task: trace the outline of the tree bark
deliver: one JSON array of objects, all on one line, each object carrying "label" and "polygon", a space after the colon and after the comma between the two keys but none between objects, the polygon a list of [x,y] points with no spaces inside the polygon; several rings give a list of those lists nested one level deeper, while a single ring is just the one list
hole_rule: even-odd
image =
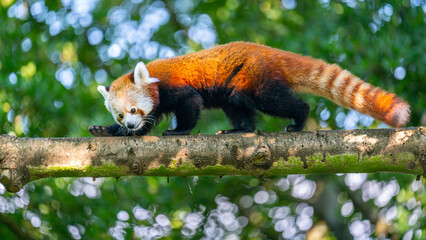
[{"label": "tree bark", "polygon": [[242,134],[177,136],[158,137],[154,136],[132,137],[59,138],[17,138],[5,135],[0,136],[0,180],[10,192],[16,192],[28,182],[41,178],[58,177],[114,177],[134,175],[149,176],[241,175],[262,176],[289,174],[332,173],[366,173],[383,171],[425,175],[426,169],[426,140],[426,127],[415,127],[417,128],[320,131],[287,133],[267,133],[263,132]]}]

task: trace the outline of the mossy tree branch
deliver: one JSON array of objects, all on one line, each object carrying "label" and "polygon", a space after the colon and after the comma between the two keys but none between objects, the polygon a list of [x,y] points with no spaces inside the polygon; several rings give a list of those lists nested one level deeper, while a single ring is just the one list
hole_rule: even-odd
[{"label": "mossy tree branch", "polygon": [[283,133],[255,133],[228,135],[206,135],[157,137],[153,136],[135,137],[62,138],[16,138],[4,135],[0,136],[0,180],[10,192],[16,192],[28,182],[36,179],[54,177],[114,177],[134,175],[145,176],[243,175],[258,176],[265,176],[287,174],[329,173],[364,173],[384,171],[424,175],[426,171],[426,140],[426,127],[417,128],[387,129],[352,130],[348,131],[326,131]]}]

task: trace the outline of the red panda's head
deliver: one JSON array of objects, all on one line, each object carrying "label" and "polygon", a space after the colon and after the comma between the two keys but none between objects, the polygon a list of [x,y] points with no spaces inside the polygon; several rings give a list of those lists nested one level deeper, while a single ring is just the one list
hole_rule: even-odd
[{"label": "red panda's head", "polygon": [[105,105],[114,118],[116,122],[129,129],[130,130],[135,131],[143,127],[147,121],[153,121],[152,116],[149,116],[158,104],[158,89],[155,83],[159,81],[157,78],[150,77],[147,69],[144,63],[140,61],[137,65],[133,73],[126,74],[115,80],[110,87],[98,86],[98,91],[102,94],[105,99]]}]

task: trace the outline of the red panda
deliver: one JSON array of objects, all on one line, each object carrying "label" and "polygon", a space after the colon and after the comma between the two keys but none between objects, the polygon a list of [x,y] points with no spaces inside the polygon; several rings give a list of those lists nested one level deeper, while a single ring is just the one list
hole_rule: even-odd
[{"label": "red panda", "polygon": [[134,72],[123,75],[112,83],[110,87],[99,86],[98,89],[104,97],[106,107],[112,114],[117,123],[108,127],[98,126],[89,126],[89,132],[96,136],[111,136],[144,135],[148,133],[155,123],[163,114],[174,113],[177,121],[177,129],[165,131],[162,135],[178,135],[189,134],[196,124],[202,108],[222,108],[233,127],[232,130],[220,131],[219,134],[254,131],[256,110],[275,116],[294,119],[294,123],[286,127],[286,131],[301,131],[304,127],[310,112],[309,105],[296,96],[294,92],[306,92],[325,97],[344,107],[353,109],[361,113],[369,115],[394,127],[404,126],[409,121],[410,109],[408,104],[396,95],[364,82],[354,75],[335,64],[329,64],[324,61],[253,43],[235,42],[177,57],[152,61],[145,66],[142,62],[138,63]]}]

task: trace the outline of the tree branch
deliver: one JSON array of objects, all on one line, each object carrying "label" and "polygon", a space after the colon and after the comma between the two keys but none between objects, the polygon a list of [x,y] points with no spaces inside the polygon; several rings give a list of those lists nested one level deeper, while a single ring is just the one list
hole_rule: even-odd
[{"label": "tree branch", "polygon": [[254,133],[227,135],[205,135],[157,137],[153,136],[135,137],[62,138],[16,138],[5,135],[0,136],[0,180],[10,192],[16,192],[28,182],[39,178],[58,177],[113,177],[134,175],[153,176],[238,175],[264,176],[288,174],[377,172],[382,171],[397,172],[424,175],[426,171],[425,145],[426,127],[416,128],[355,130],[345,131],[326,131],[283,133]]}]

